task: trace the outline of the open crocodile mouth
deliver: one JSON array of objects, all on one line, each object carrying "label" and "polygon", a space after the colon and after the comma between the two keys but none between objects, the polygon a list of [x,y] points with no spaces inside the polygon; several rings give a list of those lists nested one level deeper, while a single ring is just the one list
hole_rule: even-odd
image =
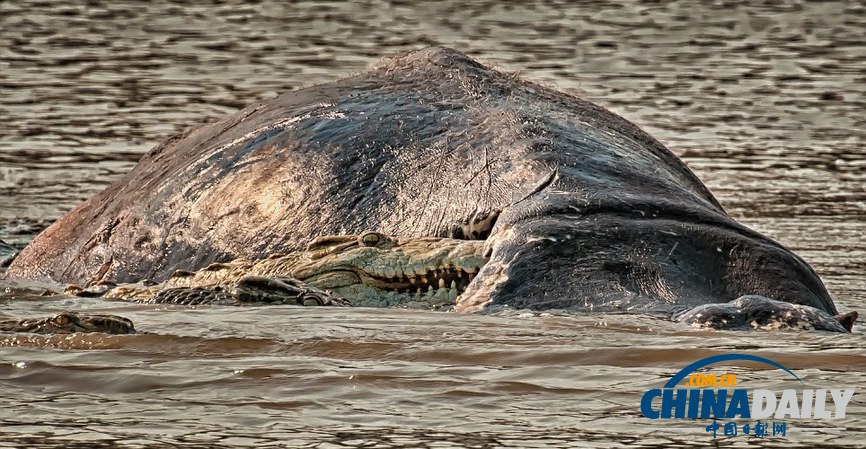
[{"label": "open crocodile mouth", "polygon": [[388,292],[411,295],[431,293],[443,289],[447,291],[455,290],[457,294],[462,293],[476,276],[477,268],[471,268],[449,267],[430,270],[421,274],[415,274],[411,276],[386,276],[371,274],[361,270],[349,269],[337,269],[302,280],[323,289],[337,289],[354,285],[361,284]]},{"label": "open crocodile mouth", "polygon": [[365,284],[382,290],[391,291],[403,294],[418,294],[440,289],[455,289],[461,294],[476,275],[458,268],[433,270],[421,275],[416,275],[409,277],[405,276],[383,277],[362,273],[358,273],[360,280]]}]

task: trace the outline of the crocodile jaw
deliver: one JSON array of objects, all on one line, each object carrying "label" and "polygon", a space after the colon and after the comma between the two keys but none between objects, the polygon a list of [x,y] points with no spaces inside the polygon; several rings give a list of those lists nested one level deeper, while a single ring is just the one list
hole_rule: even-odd
[{"label": "crocodile jaw", "polygon": [[388,250],[369,248],[354,248],[352,256],[335,263],[316,260],[307,266],[299,260],[292,274],[301,281],[351,300],[353,305],[363,307],[383,307],[438,308],[454,305],[457,297],[465,290],[488,259],[484,255],[484,242],[433,238],[405,239]]},{"label": "crocodile jaw", "polygon": [[178,271],[161,286],[123,285],[93,293],[101,297],[145,300],[165,288],[196,288],[217,285],[233,285],[248,276],[271,277],[291,277],[311,286],[348,299],[356,306],[382,307],[395,306],[426,308],[438,308],[446,304],[452,305],[486,263],[484,242],[428,237],[399,239],[377,234],[377,244],[365,247],[361,236],[326,236],[315,240],[307,251],[285,255],[274,255],[265,259],[254,260],[242,258],[226,263],[214,263],[196,272]]},{"label": "crocodile jaw", "polygon": [[353,305],[359,307],[392,307],[396,306],[411,308],[436,309],[454,305],[458,296],[463,293],[476,274],[453,267],[452,269],[431,270],[427,275],[408,277],[403,276],[390,278],[374,276],[362,271],[340,269],[324,273],[302,280],[305,282],[343,297],[350,298]]}]

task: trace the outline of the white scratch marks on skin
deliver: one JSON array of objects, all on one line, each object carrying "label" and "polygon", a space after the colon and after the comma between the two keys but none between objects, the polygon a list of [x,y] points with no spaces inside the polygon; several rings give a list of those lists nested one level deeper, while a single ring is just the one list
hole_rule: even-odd
[{"label": "white scratch marks on skin", "polygon": [[675,251],[677,247],[679,242],[675,242],[675,243],[668,254],[669,259],[671,257],[672,257],[673,252]]},{"label": "white scratch marks on skin", "polygon": [[559,242],[556,238],[549,236],[545,237],[535,237],[527,239],[527,243],[540,241],[544,241]]},{"label": "white scratch marks on skin", "polygon": [[[205,159],[215,154],[222,152],[226,149],[241,143],[252,139],[261,133],[278,129],[283,130],[300,121],[314,116],[314,112],[310,112],[299,116],[287,118],[273,122],[267,125],[253,130],[227,143],[214,148]],[[336,119],[345,117],[345,113],[333,111],[322,116],[323,118]],[[323,103],[318,106],[322,108],[332,107],[332,104]]]}]

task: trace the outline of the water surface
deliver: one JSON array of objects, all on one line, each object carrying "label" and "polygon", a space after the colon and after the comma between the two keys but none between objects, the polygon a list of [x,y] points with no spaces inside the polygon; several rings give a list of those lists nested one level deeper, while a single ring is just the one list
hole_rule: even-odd
[{"label": "water surface", "polygon": [[[584,2],[582,8],[518,2],[299,2],[218,2],[197,7],[179,2],[60,2],[0,2],[0,241],[0,259],[23,245],[43,227],[130,169],[143,152],[175,132],[219,117],[254,101],[354,73],[387,55],[433,44],[450,45],[497,67],[602,104],[640,125],[682,157],[736,218],[792,248],[818,270],[842,311],[866,309],[866,138],[866,7],[846,2],[801,3],[788,0],[747,7],[746,2]],[[708,355],[733,351],[763,355],[789,367],[811,386],[858,388],[844,420],[790,423],[787,438],[720,438],[719,446],[861,447],[866,431],[866,327],[858,324],[854,334],[702,332],[645,317],[532,315],[470,316],[419,311],[275,307],[232,309],[155,307],[6,293],[0,301],[0,317],[40,316],[71,308],[121,314],[132,318],[143,335],[0,336],[0,446],[119,447],[161,446],[446,447],[688,447],[714,444],[701,421],[657,424],[640,416],[639,397],[686,365]],[[793,388],[780,373],[752,366],[734,369],[745,388]]]}]

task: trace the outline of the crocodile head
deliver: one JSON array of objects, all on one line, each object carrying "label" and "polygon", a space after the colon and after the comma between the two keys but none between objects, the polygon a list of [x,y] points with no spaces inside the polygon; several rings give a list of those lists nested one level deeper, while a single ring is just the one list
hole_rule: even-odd
[{"label": "crocodile head", "polygon": [[44,334],[63,334],[100,332],[110,334],[132,334],[136,333],[132,322],[128,318],[112,315],[82,314],[71,312],[62,312],[52,317],[39,319],[29,319],[0,321],[0,332],[22,332]]},{"label": "crocodile head", "polygon": [[228,263],[216,263],[196,272],[177,272],[166,282],[163,287],[199,287],[211,285],[234,284],[245,276],[292,277],[308,285],[348,299],[353,306],[370,307],[387,307],[391,306],[433,308],[453,305],[456,299],[465,289],[488,259],[484,255],[484,242],[431,237],[411,238],[395,238],[376,232],[366,232],[358,235],[327,236],[317,238],[310,243],[305,251],[286,255],[274,255],[265,260],[238,259]]},{"label": "crocodile head", "polygon": [[381,307],[399,305],[406,306],[435,307],[454,304],[455,300],[466,288],[487,260],[483,255],[485,242],[439,238],[409,238],[399,239],[375,232],[367,232],[357,236],[330,236],[318,238],[311,242],[303,256],[298,258],[292,271],[292,276],[306,283],[350,299],[355,306]]}]

